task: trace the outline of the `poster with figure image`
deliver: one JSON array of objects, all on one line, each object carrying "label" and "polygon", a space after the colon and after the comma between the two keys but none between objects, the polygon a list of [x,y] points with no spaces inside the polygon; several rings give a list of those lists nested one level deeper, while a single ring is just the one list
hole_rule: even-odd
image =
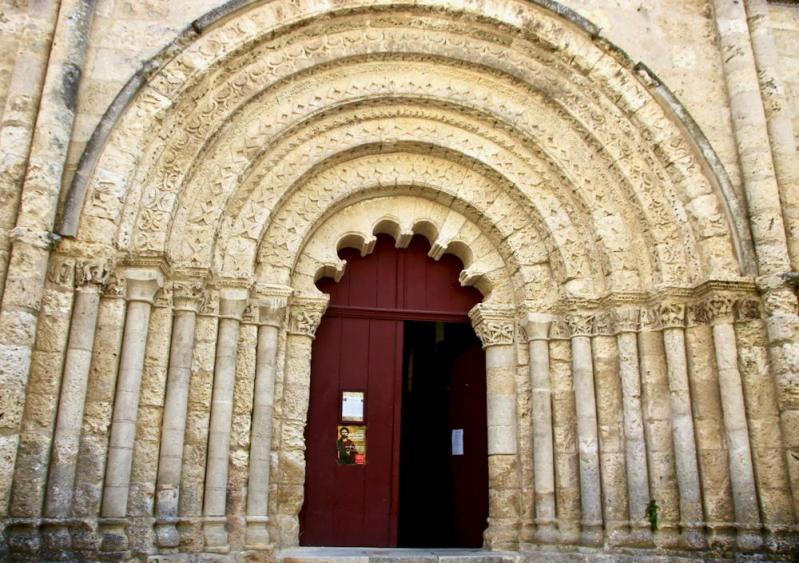
[{"label": "poster with figure image", "polygon": [[337,463],[340,465],[366,465],[366,433],[367,427],[363,425],[352,425],[348,426],[340,425],[337,429],[336,449],[337,453]]}]

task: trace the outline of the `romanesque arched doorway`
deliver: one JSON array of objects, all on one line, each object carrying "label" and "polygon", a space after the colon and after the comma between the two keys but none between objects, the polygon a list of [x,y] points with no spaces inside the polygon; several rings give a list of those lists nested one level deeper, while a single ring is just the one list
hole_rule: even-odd
[{"label": "romanesque arched doorway", "polygon": [[[341,252],[348,269],[339,283],[325,277],[318,286],[330,296],[330,303],[316,335],[312,356],[310,404],[306,432],[307,466],[300,538],[302,545],[363,546],[481,546],[488,513],[488,490],[485,355],[466,314],[483,296],[473,288],[461,287],[457,278],[464,265],[452,254],[434,262],[428,255],[431,246],[422,236],[414,236],[406,249],[398,249],[390,237],[378,236],[373,253],[362,259],[353,248]],[[358,404],[353,410],[342,406],[355,398]]]}]

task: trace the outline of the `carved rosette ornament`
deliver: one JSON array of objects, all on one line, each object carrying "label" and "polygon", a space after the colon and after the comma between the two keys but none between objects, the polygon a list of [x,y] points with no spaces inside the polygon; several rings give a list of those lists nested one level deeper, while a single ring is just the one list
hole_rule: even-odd
[{"label": "carved rosette ornament", "polygon": [[289,333],[314,338],[317,329],[320,323],[328,302],[328,298],[302,297],[297,297],[292,301],[290,315]]},{"label": "carved rosette ornament", "polygon": [[661,328],[685,328],[685,314],[686,308],[683,303],[671,302],[660,303],[657,309],[657,313],[661,323]]},{"label": "carved rosette ornament", "polygon": [[477,305],[469,312],[469,316],[476,334],[481,341],[484,349],[493,346],[513,344],[515,333],[515,318],[513,309],[509,308],[502,308],[486,306],[482,303]]}]

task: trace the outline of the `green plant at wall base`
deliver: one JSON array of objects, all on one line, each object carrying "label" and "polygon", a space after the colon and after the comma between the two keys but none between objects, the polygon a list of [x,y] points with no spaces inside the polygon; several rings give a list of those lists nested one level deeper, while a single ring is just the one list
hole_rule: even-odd
[{"label": "green plant at wall base", "polygon": [[649,521],[652,532],[657,529],[658,519],[658,512],[659,508],[655,499],[651,499],[646,508],[646,515]]}]

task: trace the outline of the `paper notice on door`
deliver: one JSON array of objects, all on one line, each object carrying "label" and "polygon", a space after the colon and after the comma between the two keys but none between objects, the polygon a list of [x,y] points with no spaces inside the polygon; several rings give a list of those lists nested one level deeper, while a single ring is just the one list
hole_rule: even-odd
[{"label": "paper notice on door", "polygon": [[453,456],[460,456],[464,455],[463,429],[452,429],[451,438],[451,450]]}]

